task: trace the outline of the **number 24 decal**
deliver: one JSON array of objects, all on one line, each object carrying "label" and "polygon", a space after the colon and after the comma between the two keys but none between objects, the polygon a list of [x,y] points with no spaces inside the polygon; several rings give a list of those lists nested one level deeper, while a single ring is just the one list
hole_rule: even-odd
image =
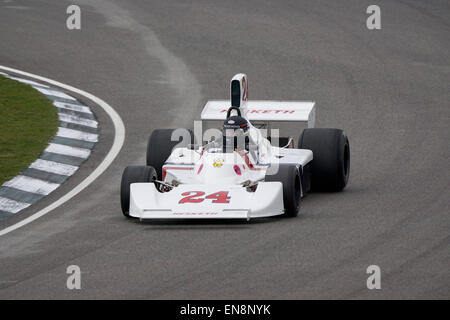
[{"label": "number 24 decal", "polygon": [[229,203],[231,198],[226,191],[222,191],[211,194],[204,197],[205,193],[206,192],[198,191],[188,191],[190,192],[186,192],[182,193],[183,198],[179,201],[179,204],[188,203],[200,203],[204,201],[206,199],[212,199],[212,203]]}]

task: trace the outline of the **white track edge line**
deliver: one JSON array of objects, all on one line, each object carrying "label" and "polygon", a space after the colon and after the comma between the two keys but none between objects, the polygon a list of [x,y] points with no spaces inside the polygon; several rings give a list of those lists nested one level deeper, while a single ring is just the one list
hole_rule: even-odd
[{"label": "white track edge line", "polygon": [[112,163],[119,153],[124,143],[125,135],[125,126],[119,114],[107,103],[101,99],[89,93],[71,86],[41,76],[0,65],[0,70],[8,71],[48,83],[55,86],[68,90],[85,97],[97,104],[108,114],[112,121],[114,126],[115,132],[113,144],[108,153],[100,164],[94,171],[73,189],[51,204],[23,220],[4,229],[0,230],[0,236],[3,236],[28,224],[45,215],[63,204],[75,196],[87,187],[101,175]]}]

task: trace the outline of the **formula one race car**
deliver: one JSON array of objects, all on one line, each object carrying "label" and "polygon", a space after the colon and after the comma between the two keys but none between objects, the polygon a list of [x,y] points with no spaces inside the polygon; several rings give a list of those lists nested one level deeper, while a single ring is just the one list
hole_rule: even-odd
[{"label": "formula one race car", "polygon": [[[343,130],[336,129],[314,128],[315,116],[315,102],[267,101],[248,101],[248,83],[246,74],[237,74],[231,81],[231,100],[209,100],[202,111],[200,127],[194,125],[194,130],[178,129],[164,129],[154,130],[148,141],[146,166],[129,166],[123,172],[121,186],[121,205],[124,216],[145,219],[204,218],[243,219],[281,215],[292,217],[298,214],[302,197],[309,191],[341,191],[349,180],[350,158],[349,141]],[[302,124],[307,126],[299,136],[297,144],[294,139]]]}]

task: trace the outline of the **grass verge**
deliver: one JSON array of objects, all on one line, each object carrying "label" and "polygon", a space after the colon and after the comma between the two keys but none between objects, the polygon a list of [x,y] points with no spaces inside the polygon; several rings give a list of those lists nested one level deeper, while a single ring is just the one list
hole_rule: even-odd
[{"label": "grass verge", "polygon": [[57,112],[51,101],[39,92],[30,86],[0,75],[0,185],[17,175],[21,171],[29,166],[42,152],[56,133],[58,125],[58,117]]}]

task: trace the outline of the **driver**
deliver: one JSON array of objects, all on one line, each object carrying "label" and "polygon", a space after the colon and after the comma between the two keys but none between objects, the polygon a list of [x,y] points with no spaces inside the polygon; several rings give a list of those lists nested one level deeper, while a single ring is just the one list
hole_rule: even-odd
[{"label": "driver", "polygon": [[224,123],[223,130],[223,152],[228,152],[249,150],[249,126],[248,121],[244,118],[240,116],[231,116],[226,119]]}]

